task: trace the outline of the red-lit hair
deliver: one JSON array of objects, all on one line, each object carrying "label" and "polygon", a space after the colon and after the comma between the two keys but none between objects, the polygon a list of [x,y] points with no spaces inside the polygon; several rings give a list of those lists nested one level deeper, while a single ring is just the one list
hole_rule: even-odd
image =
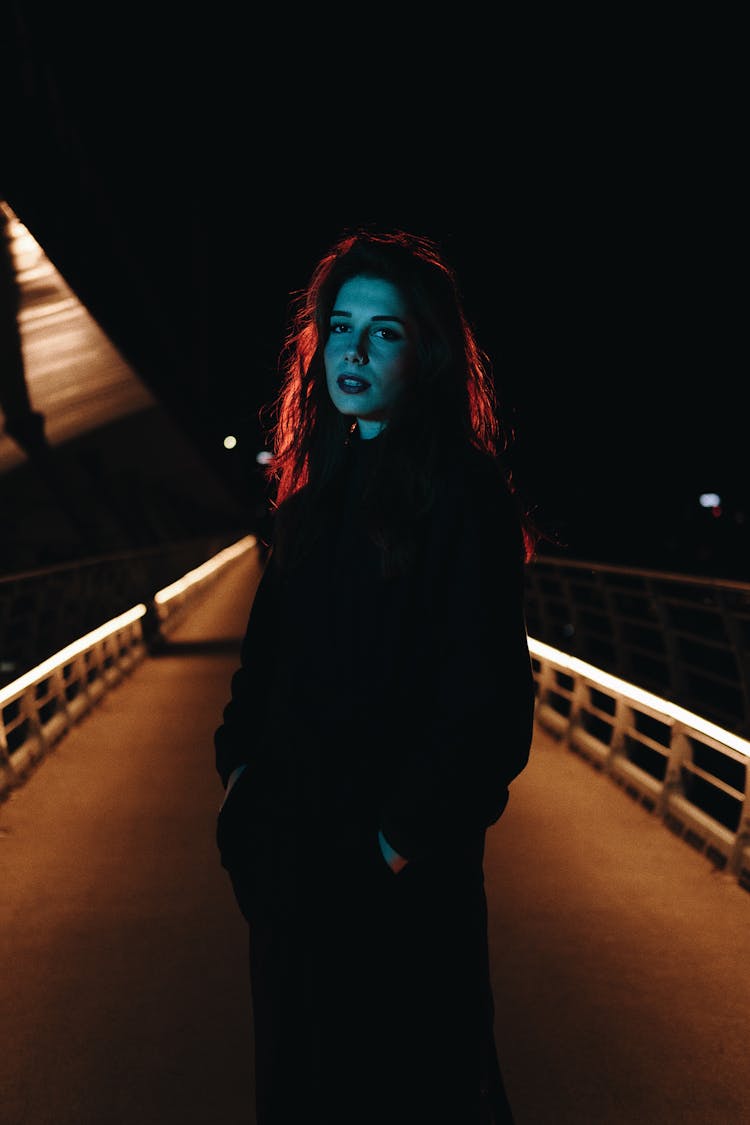
[{"label": "red-lit hair", "polygon": [[323,357],[334,301],[343,283],[358,275],[387,280],[399,288],[416,328],[416,370],[382,434],[393,476],[401,481],[399,499],[392,488],[380,510],[380,523],[388,524],[388,506],[408,505],[420,510],[429,506],[436,459],[451,449],[468,444],[496,461],[507,447],[510,434],[500,425],[490,360],[479,345],[464,311],[456,276],[434,240],[400,230],[380,232],[360,228],[341,237],[315,266],[308,287],[293,297],[288,328],[279,358],[280,390],[275,400],[262,412],[273,454],[265,474],[275,489],[274,499],[277,510],[303,488],[313,507],[321,498],[343,461],[352,421],[335,410],[327,390]]}]

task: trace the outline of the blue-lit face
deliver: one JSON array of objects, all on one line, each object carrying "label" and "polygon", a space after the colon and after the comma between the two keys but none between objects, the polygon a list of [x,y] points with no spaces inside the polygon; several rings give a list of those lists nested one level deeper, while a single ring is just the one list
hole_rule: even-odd
[{"label": "blue-lit face", "polygon": [[324,360],[328,392],[336,409],[345,415],[356,416],[362,438],[374,437],[384,427],[414,365],[415,349],[415,329],[398,288],[390,282],[382,279],[359,276],[346,281],[338,292],[331,315],[329,335],[324,350]]}]

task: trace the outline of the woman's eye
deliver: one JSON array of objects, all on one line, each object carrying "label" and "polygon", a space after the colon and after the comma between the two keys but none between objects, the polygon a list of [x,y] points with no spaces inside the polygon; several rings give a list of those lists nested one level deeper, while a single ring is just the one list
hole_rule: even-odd
[{"label": "woman's eye", "polygon": [[333,323],[330,327],[331,334],[340,334],[349,330],[349,325],[345,323]]},{"label": "woman's eye", "polygon": [[375,335],[380,335],[383,339],[390,340],[396,340],[400,337],[397,332],[391,328],[387,327],[381,327],[375,330]]}]

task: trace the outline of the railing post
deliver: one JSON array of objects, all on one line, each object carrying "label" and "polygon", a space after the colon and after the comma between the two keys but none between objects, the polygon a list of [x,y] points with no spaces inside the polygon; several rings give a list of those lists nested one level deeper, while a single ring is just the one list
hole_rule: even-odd
[{"label": "railing post", "polygon": [[692,759],[692,748],[689,739],[678,723],[674,723],[671,728],[669,751],[665,775],[657,807],[660,816],[663,820],[669,811],[672,797],[676,795],[683,796],[684,792],[682,773],[682,767],[685,760]]},{"label": "railing post", "polygon": [[613,722],[609,748],[604,764],[605,773],[610,776],[614,774],[617,760],[626,757],[625,748],[625,740],[626,736],[625,727],[630,724],[632,709],[628,701],[619,696],[615,696]]},{"label": "railing post", "polygon": [[728,858],[727,867],[728,873],[739,879],[746,889],[750,889],[750,872],[743,878],[744,853],[750,845],[750,765],[745,767],[745,786],[743,807],[731,854]]},{"label": "railing post", "polygon": [[3,712],[3,708],[0,706],[0,800],[7,791],[12,787],[14,776],[9,757],[7,737]]}]

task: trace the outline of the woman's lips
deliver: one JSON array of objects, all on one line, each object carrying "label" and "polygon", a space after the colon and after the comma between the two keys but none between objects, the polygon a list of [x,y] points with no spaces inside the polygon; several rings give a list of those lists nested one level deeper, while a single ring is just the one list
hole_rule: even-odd
[{"label": "woman's lips", "polygon": [[337,385],[344,393],[351,394],[357,394],[362,392],[369,388],[370,383],[356,376],[339,376],[337,379]]}]

